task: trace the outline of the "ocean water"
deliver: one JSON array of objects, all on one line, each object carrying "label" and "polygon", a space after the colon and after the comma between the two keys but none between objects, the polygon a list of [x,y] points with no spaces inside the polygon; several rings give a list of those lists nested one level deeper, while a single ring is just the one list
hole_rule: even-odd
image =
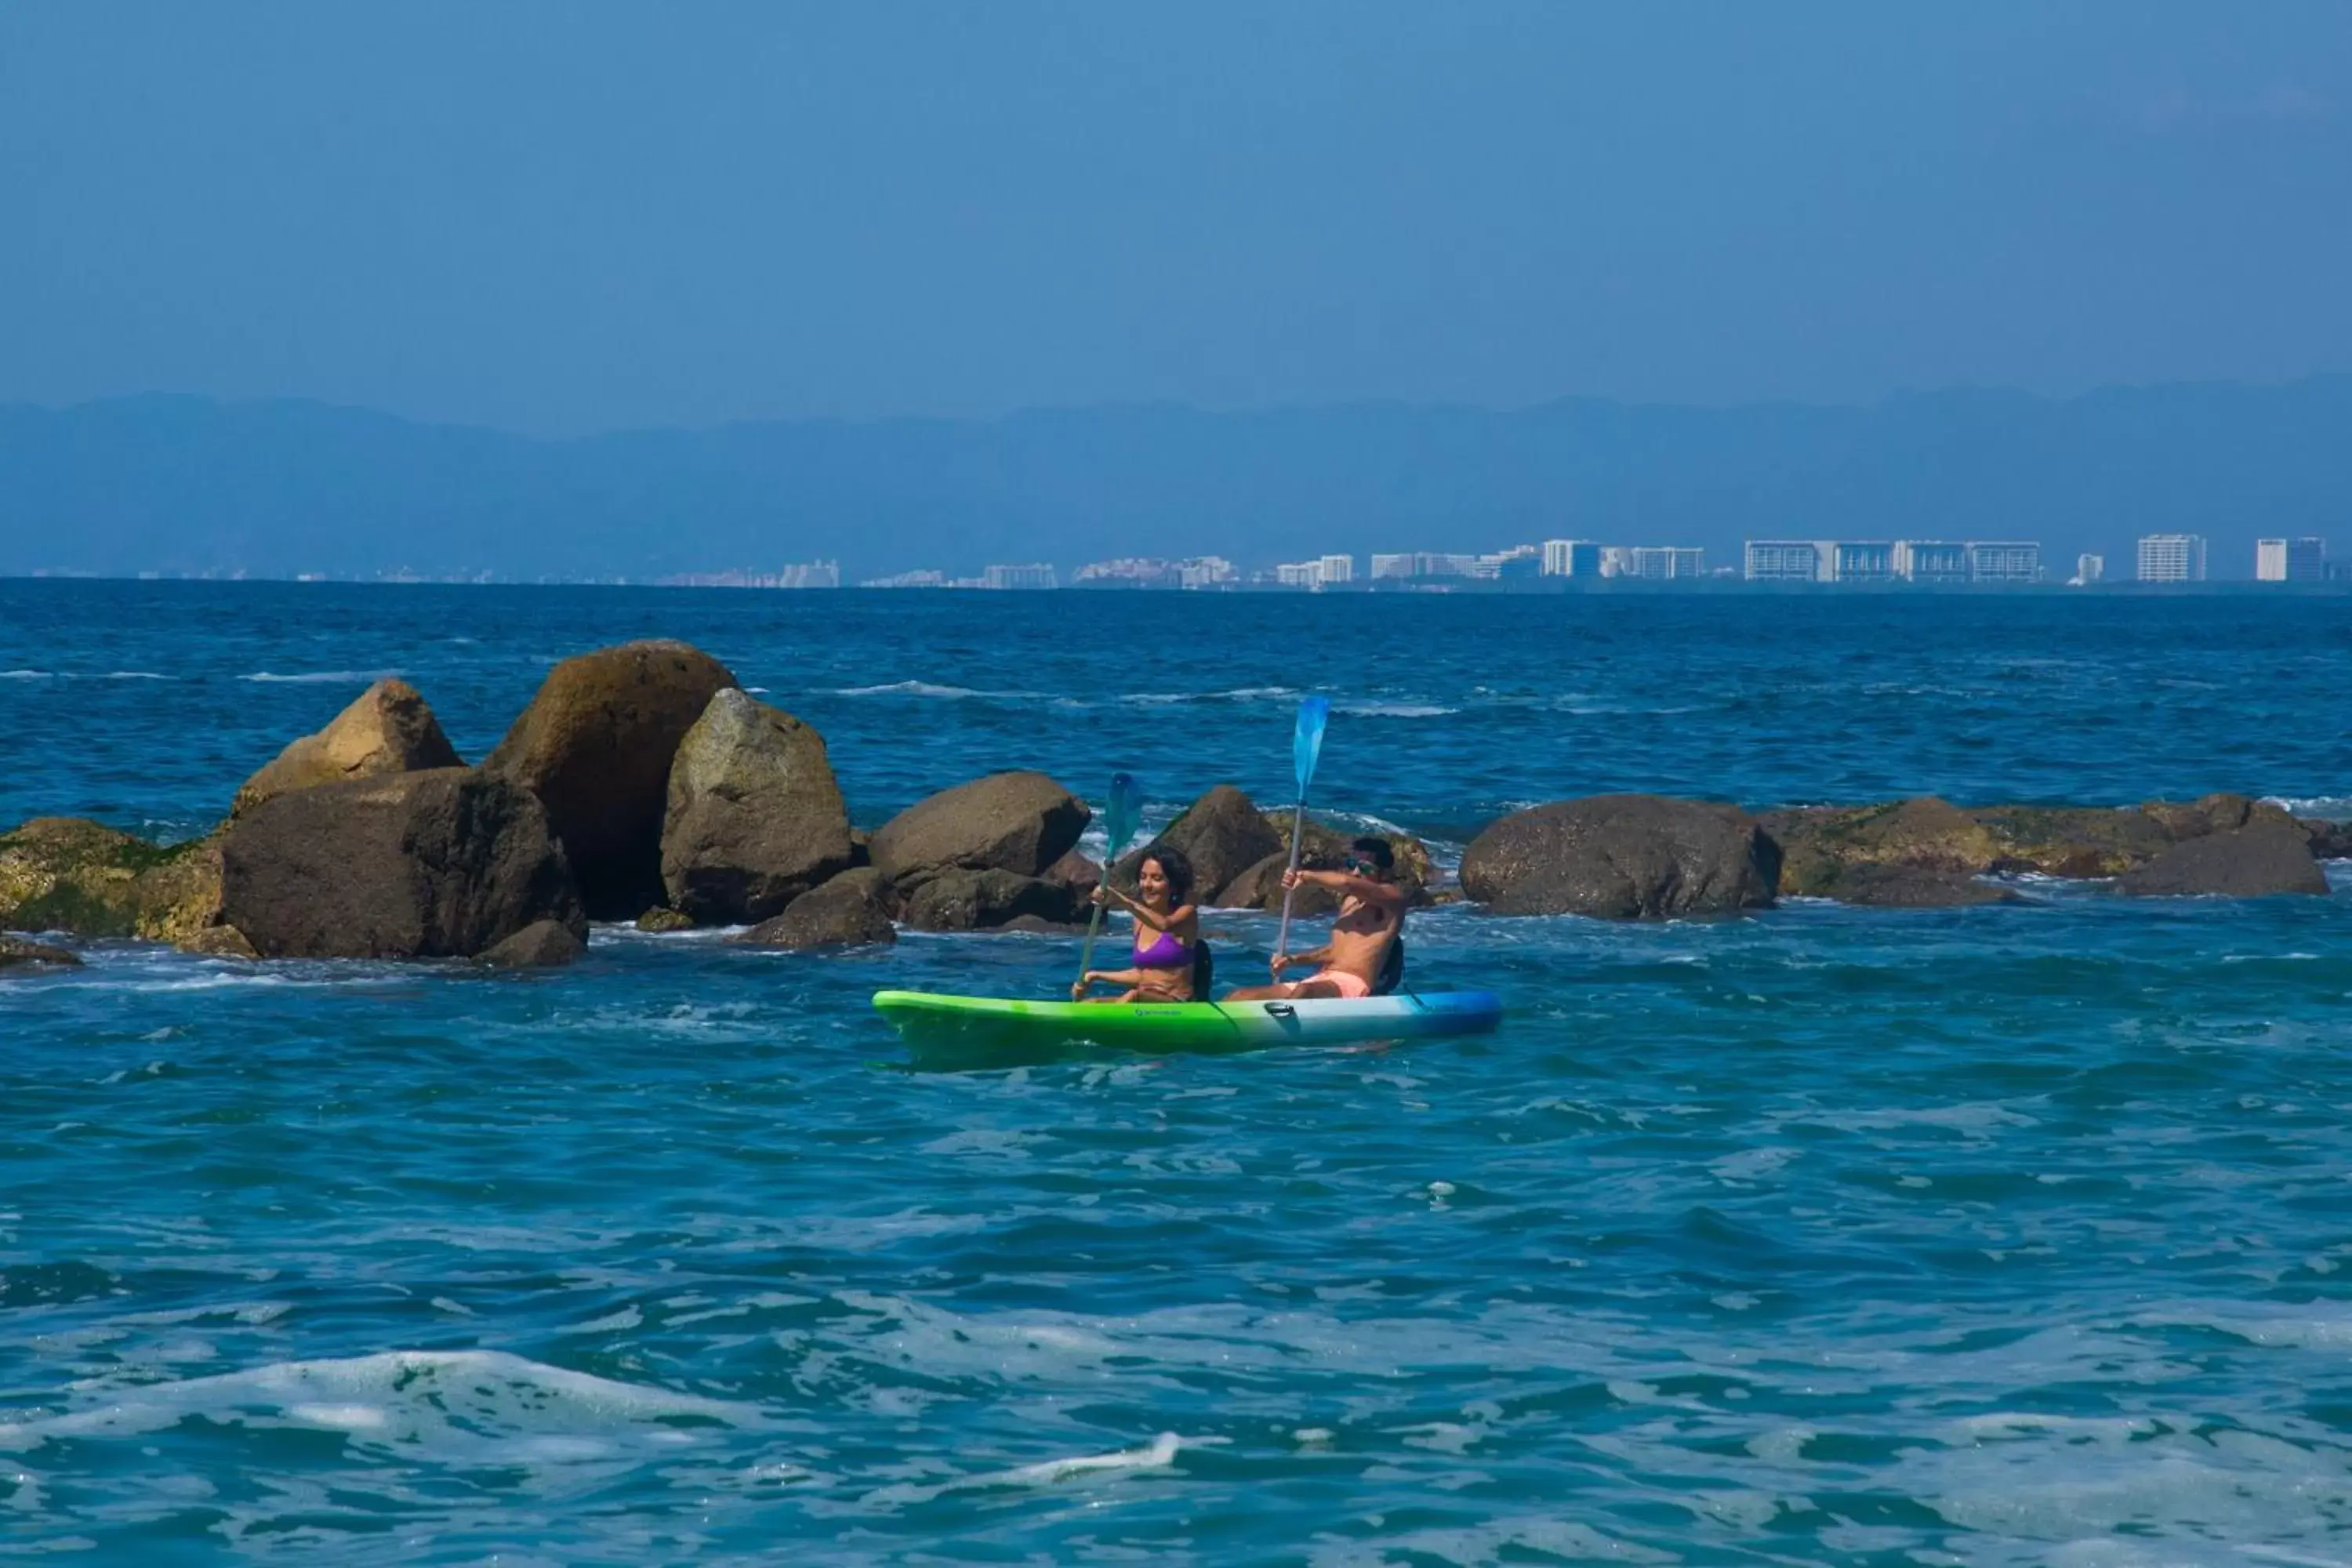
[{"label": "ocean water", "polygon": [[[913,936],[887,952],[788,957],[604,928],[572,971],[494,979],[450,966],[238,964],[96,943],[84,971],[0,983],[0,1551],[149,1564],[296,1556],[372,1563],[845,1562],[2318,1563],[2352,1557],[2352,899],[2126,903],[2091,887],[2037,885],[2031,908],[1906,912],[1797,903],[1756,919],[1633,927],[1440,910],[1413,917],[1416,978],[1497,988],[1512,1012],[1490,1038],[1231,1057],[1087,1057],[957,1072],[911,1058],[864,1005],[877,986],[1050,994],[1076,962],[1059,939]],[[555,658],[633,636],[686,637],[823,731],[861,823],[988,768],[1040,766],[1087,793],[1129,767],[1164,816],[1220,779],[1282,799],[1296,694],[1332,696],[1320,804],[1423,833],[1450,858],[1481,821],[1524,802],[1647,787],[1766,805],[1905,795],[2116,804],[2228,787],[2351,812],[2352,602],[2326,599],[1236,598],[15,584],[0,585],[0,819],[68,811],[170,837],[208,826],[247,772],[388,670],[415,681],[469,758],[488,749]],[[1229,981],[1271,942],[1271,919],[1214,916]]]}]

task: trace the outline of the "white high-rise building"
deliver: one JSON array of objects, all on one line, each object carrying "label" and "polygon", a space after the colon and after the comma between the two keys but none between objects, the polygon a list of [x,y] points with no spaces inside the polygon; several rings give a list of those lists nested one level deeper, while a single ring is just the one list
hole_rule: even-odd
[{"label": "white high-rise building", "polygon": [[1351,583],[1353,579],[1353,558],[1351,554],[1325,554],[1318,562],[1321,583],[1326,584]]},{"label": "white high-rise building", "polygon": [[1840,583],[1872,583],[1891,581],[1895,574],[1895,545],[1889,542],[1860,541],[1838,541],[1828,545],[1831,580]]},{"label": "white high-rise building", "polygon": [[1824,580],[1823,545],[1812,541],[1750,540],[1745,545],[1745,577],[1750,582],[1808,583]]},{"label": "white high-rise building", "polygon": [[1370,556],[1370,574],[1372,579],[1405,579],[1414,575],[1414,556],[1409,552],[1376,553]]},{"label": "white high-rise building", "polygon": [[1316,561],[1277,564],[1275,570],[1276,582],[1285,586],[1319,590],[1322,584],[1320,563]]},{"label": "white high-rise building", "polygon": [[2076,572],[2069,585],[2086,586],[2100,583],[2104,579],[2105,566],[2105,555],[2086,552],[2079,555]]},{"label": "white high-rise building", "polygon": [[837,562],[818,561],[811,563],[785,564],[780,575],[779,586],[789,589],[819,588],[836,588],[840,586],[840,575]]},{"label": "white high-rise building", "polygon": [[1053,589],[1058,586],[1055,568],[1049,563],[992,564],[984,567],[980,586],[992,590],[1030,590]]},{"label": "white high-rise building", "polygon": [[1690,547],[1643,546],[1627,549],[1620,574],[1647,580],[1677,580],[1704,576],[1703,549]]},{"label": "white high-rise building", "polygon": [[1970,542],[1967,546],[1970,581],[1981,584],[2032,584],[2041,580],[2041,560],[2038,542]]},{"label": "white high-rise building", "polygon": [[1601,563],[1601,548],[1597,543],[1580,540],[1551,540],[1543,542],[1541,572],[1545,576],[1591,577],[1599,574]]},{"label": "white high-rise building", "polygon": [[1893,568],[1895,575],[1916,584],[1960,584],[1971,581],[1971,546],[1962,542],[1936,541],[1897,541],[1893,547]]},{"label": "white high-rise building", "polygon": [[2324,580],[2326,574],[2325,540],[2314,536],[2294,539],[2258,540],[2256,580],[2267,582],[2305,582]]},{"label": "white high-rise building", "polygon": [[2203,536],[2181,533],[2143,535],[2137,542],[2137,579],[2144,583],[2172,584],[2206,581],[2207,575],[2207,542]]}]

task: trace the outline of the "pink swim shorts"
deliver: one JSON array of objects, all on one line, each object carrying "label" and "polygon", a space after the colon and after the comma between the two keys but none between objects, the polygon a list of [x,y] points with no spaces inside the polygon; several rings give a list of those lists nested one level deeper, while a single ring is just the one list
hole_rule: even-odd
[{"label": "pink swim shorts", "polygon": [[1370,985],[1363,978],[1352,973],[1327,968],[1310,978],[1314,981],[1328,982],[1337,989],[1340,997],[1350,999],[1367,997],[1370,993]]}]

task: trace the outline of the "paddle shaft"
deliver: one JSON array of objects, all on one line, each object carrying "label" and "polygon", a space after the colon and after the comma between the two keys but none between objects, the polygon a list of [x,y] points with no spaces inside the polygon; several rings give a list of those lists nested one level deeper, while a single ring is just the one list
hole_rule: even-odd
[{"label": "paddle shaft", "polygon": [[[1103,906],[1096,903],[1092,910],[1085,940],[1082,947],[1081,983],[1091,967],[1091,959],[1102,921]],[[1106,866],[1103,875],[1108,877],[1109,868]]]},{"label": "paddle shaft", "polygon": [[[1288,859],[1288,871],[1295,873],[1299,866],[1303,843],[1305,796],[1302,791],[1294,814],[1294,828]],[[1276,957],[1286,956],[1287,952],[1287,938],[1291,921],[1295,888],[1286,885],[1276,946]]]}]

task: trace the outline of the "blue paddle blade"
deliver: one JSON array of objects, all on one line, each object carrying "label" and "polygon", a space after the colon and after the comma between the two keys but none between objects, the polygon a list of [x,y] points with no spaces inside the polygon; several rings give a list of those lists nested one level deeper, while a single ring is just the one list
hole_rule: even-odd
[{"label": "blue paddle blade", "polygon": [[1114,860],[1125,850],[1138,826],[1141,804],[1141,792],[1132,776],[1124,772],[1113,776],[1105,814],[1105,826],[1107,844],[1107,861]]},{"label": "blue paddle blade", "polygon": [[1304,798],[1317,766],[1328,717],[1328,700],[1321,696],[1311,696],[1301,701],[1294,740],[1294,757],[1298,795]]}]

